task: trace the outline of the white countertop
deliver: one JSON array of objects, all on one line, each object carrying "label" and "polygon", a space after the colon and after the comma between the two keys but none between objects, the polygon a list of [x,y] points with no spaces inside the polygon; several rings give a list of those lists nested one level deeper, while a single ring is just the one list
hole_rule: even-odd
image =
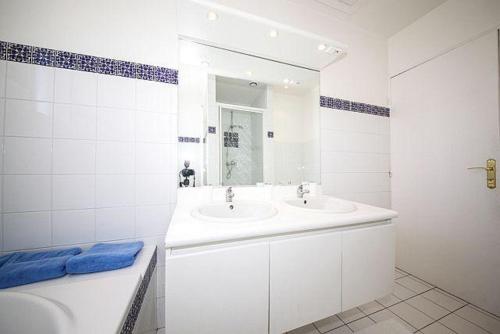
[{"label": "white countertop", "polygon": [[[259,221],[239,223],[206,221],[195,218],[191,215],[192,210],[201,205],[214,201],[223,202],[225,188],[217,187],[183,188],[178,190],[178,202],[166,235],[165,244],[167,248],[190,247],[204,244],[271,236],[329,228],[335,228],[387,220],[398,216],[395,211],[354,202],[339,200],[357,205],[357,211],[349,213],[340,213],[336,214],[307,211],[299,208],[292,207],[284,203],[283,199],[296,197],[296,186],[266,186],[262,187],[233,187],[235,195],[234,201],[236,204],[240,200],[267,200],[278,210],[278,214],[271,218]],[[311,190],[312,196],[321,194],[319,186],[314,186]]]},{"label": "white countertop", "polygon": [[107,334],[119,332],[146,271],[156,246],[145,246],[137,256],[135,263],[131,267],[99,273],[76,275],[69,275],[56,279],[6,289],[1,291],[22,292],[43,297],[57,303],[65,309],[74,323],[77,330],[71,334]]}]

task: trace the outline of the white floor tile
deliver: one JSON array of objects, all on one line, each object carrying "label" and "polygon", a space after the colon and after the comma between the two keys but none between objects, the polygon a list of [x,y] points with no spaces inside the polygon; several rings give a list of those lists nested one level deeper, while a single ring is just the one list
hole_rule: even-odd
[{"label": "white floor tile", "polygon": [[454,311],[466,304],[465,302],[455,297],[450,295],[443,291],[439,289],[435,288],[435,289],[429,291],[422,294],[422,297],[426,298],[434,302],[440,306],[445,308],[450,311]]},{"label": "white floor tile", "polygon": [[334,329],[340,327],[344,325],[343,321],[336,315],[333,315],[333,316],[323,319],[314,323],[316,327],[321,333],[325,333]]},{"label": "white floor tile", "polygon": [[393,313],[389,310],[385,309],[383,310],[375,313],[369,316],[371,319],[378,323],[387,320],[392,319],[401,324],[410,331],[412,332],[416,331],[416,329]]},{"label": "white floor tile", "polygon": [[388,307],[393,305],[401,301],[401,300],[394,295],[392,294],[391,294],[376,300],[378,302],[384,306],[384,307]]},{"label": "white floor tile", "polygon": [[287,333],[290,334],[319,334],[318,330],[315,328],[313,324],[309,324],[309,325],[304,326],[293,330]]},{"label": "white floor tile", "polygon": [[371,319],[368,317],[366,317],[355,321],[348,324],[349,328],[355,332],[359,331],[372,325],[376,323]]},{"label": "white floor tile", "polygon": [[420,329],[432,323],[434,320],[422,312],[411,306],[405,302],[403,302],[390,307],[389,310],[391,311],[417,329]]},{"label": "white floor tile", "polygon": [[374,313],[383,309],[385,307],[376,301],[373,301],[360,306],[359,305],[359,309],[367,315]]},{"label": "white floor tile", "polygon": [[416,308],[432,318],[437,320],[437,319],[441,318],[450,313],[450,311],[423,297],[419,295],[405,301],[412,306]]},{"label": "white floor tile", "polygon": [[458,334],[487,334],[488,332],[484,330],[472,323],[454,314],[450,314],[444,318],[439,321],[447,327],[451,329]]},{"label": "white floor tile", "polygon": [[393,319],[389,319],[370,326],[357,332],[359,334],[410,334],[411,332],[406,327],[402,325],[398,322]]},{"label": "white floor tile", "polygon": [[394,286],[394,290],[393,294],[400,299],[403,300],[410,298],[416,295],[417,293],[397,283]]},{"label": "white floor tile", "polygon": [[421,333],[426,334],[454,334],[454,332],[440,323],[438,322],[436,322],[426,327],[421,330]]},{"label": "white floor tile", "polygon": [[396,280],[397,283],[417,293],[422,293],[429,290],[433,288],[433,286],[414,277],[410,276],[406,276]]},{"label": "white floor tile", "polygon": [[456,311],[455,314],[471,322],[492,333],[500,333],[500,319],[486,313],[470,305],[468,305]]},{"label": "white floor tile", "polygon": [[340,327],[330,332],[327,333],[329,334],[349,334],[353,333],[351,329],[346,325],[341,327]]},{"label": "white floor tile", "polygon": [[356,308],[351,309],[338,314],[339,318],[346,323],[348,323],[354,321],[363,317],[366,316],[361,310],[356,307]]}]

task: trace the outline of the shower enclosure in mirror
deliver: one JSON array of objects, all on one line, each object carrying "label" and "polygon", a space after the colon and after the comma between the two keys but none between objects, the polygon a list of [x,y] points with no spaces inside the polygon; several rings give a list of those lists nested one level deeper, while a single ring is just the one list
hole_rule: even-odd
[{"label": "shower enclosure in mirror", "polygon": [[179,146],[179,166],[187,159],[196,172],[198,185],[253,185],[261,183],[276,184],[299,184],[303,182],[320,182],[319,113],[319,71],[312,70],[220,48],[189,40],[180,40],[179,103],[178,136],[183,139]]}]

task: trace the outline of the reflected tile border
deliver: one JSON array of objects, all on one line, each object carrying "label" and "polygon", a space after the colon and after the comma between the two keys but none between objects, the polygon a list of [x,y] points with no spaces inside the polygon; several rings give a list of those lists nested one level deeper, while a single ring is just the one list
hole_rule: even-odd
[{"label": "reflected tile border", "polygon": [[43,66],[59,68],[125,77],[178,85],[178,71],[174,69],[158,66],[131,62],[76,53],[61,50],[57,50],[3,41],[0,41],[0,60],[5,60]]},{"label": "reflected tile border", "polygon": [[325,96],[320,96],[320,107],[355,112],[373,115],[386,117],[390,117],[390,109],[386,107],[379,106],[358,102],[352,101],[336,98]]}]

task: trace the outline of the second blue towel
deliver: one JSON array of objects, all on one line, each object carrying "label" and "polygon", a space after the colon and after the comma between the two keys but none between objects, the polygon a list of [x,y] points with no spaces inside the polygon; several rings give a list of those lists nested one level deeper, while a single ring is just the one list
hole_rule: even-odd
[{"label": "second blue towel", "polygon": [[144,245],[142,241],[114,244],[96,244],[88,250],[68,260],[66,264],[66,271],[70,274],[80,274],[97,272],[113,270],[123,268],[133,264],[137,255]]}]

